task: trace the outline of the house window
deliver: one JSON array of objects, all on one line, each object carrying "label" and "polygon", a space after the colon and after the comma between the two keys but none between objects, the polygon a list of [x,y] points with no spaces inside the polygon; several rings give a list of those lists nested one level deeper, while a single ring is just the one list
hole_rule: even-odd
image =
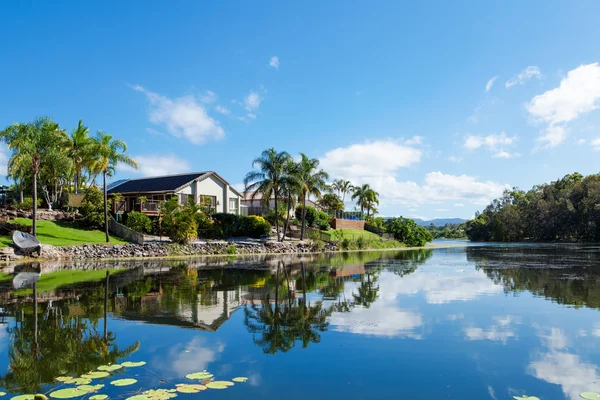
[{"label": "house window", "polygon": [[216,196],[204,195],[200,195],[200,204],[202,208],[205,212],[212,213],[216,213],[217,201],[217,200]]},{"label": "house window", "polygon": [[236,198],[230,198],[229,201],[229,212],[232,213],[237,213],[238,205],[238,199]]}]

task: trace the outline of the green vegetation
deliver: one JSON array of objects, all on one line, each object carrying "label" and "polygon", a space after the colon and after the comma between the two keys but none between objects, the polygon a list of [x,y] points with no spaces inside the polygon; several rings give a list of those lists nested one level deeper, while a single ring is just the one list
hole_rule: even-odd
[{"label": "green vegetation", "polygon": [[461,224],[447,224],[443,226],[439,227],[434,225],[427,226],[426,229],[430,232],[434,239],[441,239],[439,238],[448,239],[463,239],[467,238],[465,230],[467,225],[463,223]]},{"label": "green vegetation", "polygon": [[318,210],[311,206],[298,205],[295,211],[295,215],[298,220],[302,220],[304,216],[305,223],[308,227],[315,228],[322,230],[328,230],[330,226],[328,221],[329,217],[325,212]]},{"label": "green vegetation", "polygon": [[[311,159],[303,153],[300,153],[301,159],[297,165],[296,172],[296,178],[299,184],[299,193],[302,203],[301,224],[301,233],[300,240],[303,240],[306,226],[306,213],[307,209],[306,204],[306,200],[312,195],[319,199],[323,196],[321,192],[327,188],[325,180],[329,178],[329,176],[326,172],[319,168],[320,161],[315,158]],[[319,225],[323,227],[327,220],[325,219],[324,223],[320,221]]]},{"label": "green vegetation", "polygon": [[127,213],[126,218],[125,225],[131,229],[143,233],[151,233],[153,225],[151,219],[146,215],[140,212],[134,211],[130,211],[132,212]]},{"label": "green vegetation", "polygon": [[379,198],[378,200],[379,193],[375,191],[371,188],[369,184],[363,184],[362,186],[358,186],[353,188],[352,199],[357,201],[357,203],[360,207],[361,211],[361,215],[366,208],[367,214],[366,218],[368,219],[371,214],[371,212],[376,215],[377,211],[375,205],[379,205]]},{"label": "green vegetation", "polygon": [[70,136],[56,123],[46,116],[27,123],[16,123],[0,131],[0,140],[7,144],[11,154],[8,164],[8,177],[15,181],[19,194],[18,204],[27,208],[29,204],[24,199],[25,186],[30,187],[31,207],[33,212],[32,233],[37,236],[37,221],[38,193],[40,188],[49,208],[60,208],[65,194],[73,191],[78,194],[80,188],[85,186],[90,187],[96,183],[97,175],[102,174],[104,181],[104,205],[103,216],[106,242],[110,242],[107,226],[106,176],[112,176],[118,164],[122,163],[137,168],[137,164],[132,158],[125,154],[126,144],[101,131],[93,138],[89,136],[89,130],[81,120]]},{"label": "green vegetation", "polygon": [[161,204],[161,208],[160,212],[162,217],[161,224],[161,228],[169,237],[174,243],[184,244],[196,238],[198,234],[198,218],[202,214],[198,205],[190,197],[187,204],[180,204],[176,196]]},{"label": "green vegetation", "polygon": [[380,236],[374,233],[364,230],[342,229],[335,230],[323,231],[323,233],[329,235],[329,241],[336,241],[341,240],[345,238],[350,240],[354,240],[360,238],[368,240],[381,240]]},{"label": "green vegetation", "polygon": [[397,218],[392,218],[387,220],[384,226],[387,233],[389,233],[393,235],[395,239],[409,246],[423,246],[428,242],[433,240],[431,233],[424,228],[416,224],[413,220],[401,217]]},{"label": "green vegetation", "polygon": [[506,190],[501,198],[496,199],[472,220],[467,223],[466,232],[470,240],[477,241],[521,241],[525,240],[542,241],[571,241],[594,242],[600,241],[600,175],[596,174],[584,177],[577,172],[547,184],[537,185],[527,192],[518,189]]},{"label": "green vegetation", "polygon": [[[67,222],[58,222],[42,220],[38,222],[38,238],[42,244],[48,244],[56,246],[62,246],[88,244],[100,244],[105,243],[105,239],[104,235],[101,231],[80,229],[73,223]],[[0,236],[0,246],[5,247],[12,243],[12,237],[8,236]],[[28,226],[32,226],[32,219],[18,218],[13,221],[14,222]],[[121,244],[128,243],[112,236],[110,244]]]},{"label": "green vegetation", "polygon": [[[77,284],[88,282],[99,282],[106,278],[106,270],[62,270],[46,274],[42,274],[37,282],[37,289],[38,293],[43,293]],[[21,289],[12,293],[20,296],[25,295],[29,295],[33,293],[32,289]],[[123,270],[114,270],[110,269],[109,271],[111,275],[121,272]]]},{"label": "green vegetation", "polygon": [[82,222],[86,227],[93,229],[100,229],[104,223],[104,219],[103,196],[100,190],[94,186],[92,186],[85,190],[85,194],[80,207],[79,210],[83,217]]}]

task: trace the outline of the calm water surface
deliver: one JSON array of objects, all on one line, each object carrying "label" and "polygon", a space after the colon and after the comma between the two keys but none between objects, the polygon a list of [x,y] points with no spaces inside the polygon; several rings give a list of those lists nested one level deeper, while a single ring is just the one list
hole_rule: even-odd
[{"label": "calm water surface", "polygon": [[[104,364],[145,360],[146,366],[117,370],[108,378],[94,380],[92,384],[106,384],[98,393],[124,399],[148,389],[171,388],[180,383],[195,383],[184,376],[207,369],[217,381],[247,376],[248,381],[223,390],[207,390],[197,394],[178,394],[178,398],[245,399],[359,399],[382,398],[415,399],[508,399],[525,394],[543,399],[578,399],[581,392],[600,391],[600,278],[600,248],[595,246],[493,245],[403,252],[355,253],[327,257],[223,259],[209,266],[202,260],[125,263],[82,263],[76,267],[94,270],[110,267],[112,274],[107,284],[98,271],[93,282],[72,282],[81,279],[52,271],[73,268],[69,265],[44,265],[37,286],[37,313],[31,290],[15,290],[11,282],[16,273],[37,270],[39,266],[20,266],[0,279],[2,310],[0,337],[0,385],[10,398],[17,394],[42,393],[73,385],[56,384],[57,376],[80,376]],[[120,378],[135,378],[137,383],[118,388],[108,383]]]}]

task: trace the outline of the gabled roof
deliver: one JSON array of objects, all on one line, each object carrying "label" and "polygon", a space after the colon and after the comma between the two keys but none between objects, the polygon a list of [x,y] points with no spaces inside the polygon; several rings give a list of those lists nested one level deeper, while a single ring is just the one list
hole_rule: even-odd
[{"label": "gabled roof", "polygon": [[243,196],[226,181],[214,171],[206,171],[204,172],[199,172],[183,174],[153,177],[130,179],[112,187],[107,194],[122,193],[120,194],[135,193],[162,193],[177,192],[194,181],[201,181],[211,176],[213,176],[225,184],[229,186],[229,189],[241,197]]},{"label": "gabled roof", "polygon": [[120,179],[122,180],[118,180],[107,185],[107,190],[109,191],[123,183],[127,182],[129,180],[127,179]]},{"label": "gabled roof", "polygon": [[172,192],[177,190],[196,180],[204,175],[209,174],[209,172],[198,172],[193,173],[153,177],[132,179],[112,188],[107,194],[120,193],[153,193]]}]

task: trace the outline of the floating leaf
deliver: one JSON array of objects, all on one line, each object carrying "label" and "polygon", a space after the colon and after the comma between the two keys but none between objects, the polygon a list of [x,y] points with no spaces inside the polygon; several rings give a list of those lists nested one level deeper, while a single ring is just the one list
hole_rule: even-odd
[{"label": "floating leaf", "polygon": [[203,385],[197,384],[181,384],[177,385],[177,391],[183,393],[197,393],[199,392],[207,389],[207,387]]},{"label": "floating leaf", "polygon": [[34,400],[48,400],[47,396],[46,396],[43,394],[37,394],[34,396]]},{"label": "floating leaf", "polygon": [[227,386],[234,386],[234,383],[229,381],[215,381],[211,383]]},{"label": "floating leaf", "polygon": [[136,362],[126,361],[128,362],[123,362],[121,365],[124,367],[137,367],[145,365],[147,363],[144,361]]},{"label": "floating leaf", "polygon": [[214,375],[206,371],[202,371],[204,372],[199,372],[193,373],[186,375],[186,378],[193,380],[203,380],[213,378]]},{"label": "floating leaf", "polygon": [[246,377],[236,377],[231,380],[234,382],[245,382],[249,379]]},{"label": "floating leaf", "polygon": [[121,379],[110,382],[111,385],[118,386],[126,386],[131,385],[136,383],[138,381],[135,379],[130,378],[128,379]]},{"label": "floating leaf", "polygon": [[541,400],[537,397],[533,396],[522,395],[524,396],[514,396],[512,397],[516,400]]},{"label": "floating leaf", "polygon": [[110,375],[108,372],[104,371],[94,371],[89,373],[88,373],[81,376],[83,378],[91,379],[95,379],[104,378],[110,376]]},{"label": "floating leaf", "polygon": [[206,384],[206,388],[207,387],[211,389],[226,389],[226,388],[234,385],[234,383],[233,382],[225,381],[213,381],[215,382],[210,382]]},{"label": "floating leaf", "polygon": [[61,389],[50,393],[50,397],[60,399],[66,399],[78,397],[82,396],[88,393],[88,392],[84,390],[80,390],[77,388],[64,388],[66,389]]},{"label": "floating leaf", "polygon": [[35,395],[33,394],[25,394],[23,395],[19,395],[11,398],[11,400],[34,400]]},{"label": "floating leaf", "polygon": [[600,393],[594,392],[584,392],[580,394],[580,397],[587,400],[596,400],[600,399]]},{"label": "floating leaf", "polygon": [[6,392],[0,392],[0,397],[3,396],[7,395],[6,394]]},{"label": "floating leaf", "polygon": [[122,365],[118,364],[114,364],[110,365],[106,365],[100,366],[97,368],[97,370],[102,371],[108,371],[110,372],[115,371],[122,368]]},{"label": "floating leaf", "polygon": [[61,382],[66,382],[66,381],[74,379],[73,377],[63,376],[58,376],[60,377],[56,377],[55,380]]},{"label": "floating leaf", "polygon": [[64,381],[63,382],[67,384],[82,385],[87,385],[91,383],[91,379],[83,378],[72,378]]},{"label": "floating leaf", "polygon": [[108,395],[102,394],[97,394],[99,395],[94,395],[89,398],[89,400],[104,400],[108,398]]},{"label": "floating leaf", "polygon": [[147,390],[143,392],[143,395],[151,399],[152,400],[167,400],[178,396],[175,394],[176,390],[174,389],[158,389],[156,390]]},{"label": "floating leaf", "polygon": [[152,400],[152,398],[144,395],[137,395],[129,397],[125,400]]},{"label": "floating leaf", "polygon": [[100,384],[96,385],[82,385],[77,387],[77,389],[87,391],[88,393],[91,392],[95,392],[103,388],[106,385]]}]

